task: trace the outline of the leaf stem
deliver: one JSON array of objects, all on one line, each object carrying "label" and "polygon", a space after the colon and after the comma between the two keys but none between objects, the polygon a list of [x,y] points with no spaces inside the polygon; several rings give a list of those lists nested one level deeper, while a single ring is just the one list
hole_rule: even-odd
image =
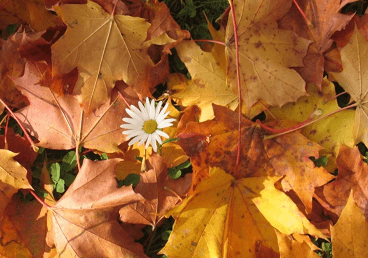
[{"label": "leaf stem", "polygon": [[80,159],[79,150],[79,144],[76,144],[76,149],[75,154],[76,152],[76,158],[78,170],[79,173],[81,169]]},{"label": "leaf stem", "polygon": [[34,196],[36,200],[46,208],[48,209],[52,208],[52,207],[43,201],[33,190],[29,189],[29,192]]},{"label": "leaf stem", "polygon": [[238,146],[236,163],[235,168],[236,173],[238,174],[239,165],[240,161],[241,149],[241,128],[242,108],[242,96],[240,74],[239,50],[238,36],[237,31],[237,25],[236,21],[235,12],[232,0],[228,0],[230,7],[232,16],[232,20],[234,28],[235,47],[236,51],[236,67],[237,77],[238,93],[239,105],[238,107],[239,111],[238,118],[239,122],[238,129],[239,133],[238,140]]},{"label": "leaf stem", "polygon": [[193,41],[198,42],[204,42],[217,44],[221,45],[226,46],[226,43],[224,42],[219,41],[215,40],[205,39],[196,39]]},{"label": "leaf stem", "polygon": [[34,152],[38,152],[39,148],[35,145],[28,133],[26,129],[25,129],[23,125],[18,118],[12,111],[4,101],[0,98],[0,101],[2,105],[6,108],[11,115],[16,121],[19,125],[23,131],[27,139],[32,147],[34,151]]},{"label": "leaf stem", "polygon": [[[299,124],[297,128],[292,128],[294,127],[289,128],[285,131],[276,134],[270,135],[266,135],[265,134],[264,139],[271,139],[279,136],[284,135],[291,132],[301,129],[309,125],[324,119],[335,114],[344,110],[358,106],[357,102],[353,104],[340,109],[334,111],[330,113],[320,117],[314,120],[307,122],[308,123],[303,122],[301,127]],[[309,118],[306,120],[307,121]]]},{"label": "leaf stem", "polygon": [[293,2],[303,17],[306,22],[306,23],[309,28],[313,28],[315,27],[311,21],[309,21],[304,12],[300,7],[296,0],[293,0]]}]

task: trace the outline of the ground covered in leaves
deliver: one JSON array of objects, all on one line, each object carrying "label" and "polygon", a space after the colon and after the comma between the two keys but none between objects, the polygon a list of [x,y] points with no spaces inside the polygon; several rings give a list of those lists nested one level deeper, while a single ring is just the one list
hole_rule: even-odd
[{"label": "ground covered in leaves", "polygon": [[[0,257],[213,257],[368,257],[368,69],[368,17],[365,13],[367,1],[257,0],[251,1],[141,0],[0,0],[0,198]],[[174,126],[162,130],[171,137],[155,152],[137,144],[130,146],[121,126],[129,108],[147,97],[168,103],[169,117],[175,119]]]}]

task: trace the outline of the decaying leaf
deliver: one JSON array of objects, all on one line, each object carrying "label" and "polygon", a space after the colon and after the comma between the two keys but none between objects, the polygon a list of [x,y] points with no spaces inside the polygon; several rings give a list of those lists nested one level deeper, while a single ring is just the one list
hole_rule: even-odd
[{"label": "decaying leaf", "polygon": [[[281,106],[288,102],[294,102],[301,96],[305,95],[305,83],[298,73],[288,67],[298,67],[303,66],[302,60],[306,53],[307,47],[311,41],[306,40],[287,30],[279,29],[276,21],[281,18],[290,8],[291,1],[283,0],[274,1],[272,0],[244,1],[238,0],[233,2],[237,27],[237,32],[239,44],[240,68],[240,73],[242,85],[242,97],[249,111],[251,106],[261,99],[274,106]],[[232,18],[230,13],[228,20],[225,41],[228,46],[226,49],[227,65],[227,79],[233,89],[237,92],[238,86],[237,81],[235,45]]]},{"label": "decaying leaf", "polygon": [[[305,0],[299,0],[295,2],[299,5],[299,10],[294,3],[291,8],[279,22],[281,28],[291,30],[305,38],[313,41],[313,43],[309,46],[307,55],[303,59],[304,66],[296,68],[295,69],[303,78],[307,83],[314,83],[320,90],[322,85],[323,72],[325,70],[325,59],[324,54],[330,48],[333,43],[331,37],[335,32],[345,28],[346,24],[351,20],[354,14],[350,14],[348,15],[340,13],[340,10],[348,3],[354,0],[325,1]],[[306,18],[302,16],[301,12],[303,12]]]},{"label": "decaying leaf", "polygon": [[264,140],[264,131],[254,123],[244,118],[242,120],[242,139],[239,168],[237,172],[236,167],[236,162],[238,142],[238,114],[224,107],[213,105],[215,115],[215,119],[201,123],[189,123],[186,130],[179,135],[179,143],[190,158],[194,169],[193,182],[198,184],[197,175],[201,178],[206,177],[206,172],[205,168],[209,166],[216,166],[221,168],[232,175],[237,179],[247,177],[285,175],[282,185],[285,191],[294,190],[305,205],[308,212],[312,210],[312,200],[314,188],[325,184],[334,178],[323,168],[315,167],[313,163],[308,157],[313,156],[318,157],[321,147],[317,144],[309,140],[298,132],[295,132],[271,139]]}]

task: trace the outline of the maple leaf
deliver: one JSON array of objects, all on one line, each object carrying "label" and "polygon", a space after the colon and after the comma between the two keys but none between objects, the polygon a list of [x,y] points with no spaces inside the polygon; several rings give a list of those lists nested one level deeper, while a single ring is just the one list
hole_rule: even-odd
[{"label": "maple leaf", "polygon": [[95,161],[85,160],[82,167],[75,180],[63,196],[50,210],[52,217],[53,238],[60,258],[61,257],[146,257],[141,246],[133,241],[118,223],[118,211],[124,206],[142,200],[142,196],[134,192],[131,186],[127,187],[118,188],[115,176],[115,171],[116,167],[121,160],[117,159],[111,159],[103,161]]},{"label": "maple leaf", "polygon": [[185,106],[196,105],[201,108],[201,115],[199,121],[205,121],[213,118],[212,103],[225,106],[231,106],[234,111],[238,104],[237,97],[226,82],[226,77],[224,72],[212,53],[205,52],[192,40],[190,41],[185,41],[178,45],[176,48],[178,55],[185,64],[192,77],[192,81],[189,83],[187,88],[180,92],[171,96],[174,98],[178,98],[181,100],[181,104]]},{"label": "maple leaf", "polygon": [[354,137],[356,143],[362,142],[368,147],[368,132],[366,129],[368,126],[368,84],[367,80],[368,60],[366,56],[368,52],[368,43],[361,33],[360,33],[356,27],[354,33],[349,42],[341,51],[341,57],[344,70],[340,73],[332,73],[333,75],[340,84],[351,96],[355,100],[357,104],[354,127]]},{"label": "maple leaf", "polygon": [[189,173],[183,178],[177,179],[175,180],[168,177],[168,172],[163,158],[156,154],[149,156],[147,164],[147,171],[140,174],[140,179],[139,183],[134,190],[137,193],[141,194],[145,199],[145,200],[123,207],[120,211],[120,219],[124,222],[135,224],[143,224],[152,225],[153,229],[161,220],[166,212],[174,206],[180,201],[180,196],[183,196],[189,190],[191,183],[191,177]]},{"label": "maple leaf", "polygon": [[317,195],[322,199],[322,203],[327,203],[328,209],[337,214],[340,215],[348,199],[351,190],[353,190],[356,203],[361,209],[366,217],[368,219],[368,211],[367,207],[368,197],[368,190],[366,186],[368,182],[368,165],[361,160],[360,152],[357,147],[352,148],[342,145],[336,161],[339,173],[336,180],[320,188],[316,191]]},{"label": "maple leaf", "polygon": [[0,149],[0,210],[0,220],[2,217],[5,209],[7,205],[11,200],[12,196],[20,189],[33,189],[28,181],[26,176],[28,171],[13,159],[17,154],[12,152],[8,150]]},{"label": "maple leaf", "polygon": [[[237,24],[237,32],[239,44],[240,68],[240,73],[242,85],[242,97],[248,109],[255,103],[261,99],[274,106],[281,106],[288,102],[294,102],[301,96],[305,95],[305,82],[296,71],[288,68],[303,66],[302,59],[305,55],[310,41],[303,39],[292,32],[288,30],[278,29],[277,20],[287,12],[291,5],[291,1],[283,0],[276,1],[270,0],[265,1],[261,0],[248,2],[238,0],[233,3],[234,7],[235,17]],[[234,35],[232,19],[232,15],[230,13],[227,26],[225,41],[228,47],[226,48],[227,66],[227,79],[234,90],[238,90],[236,68]]]},{"label": "maple leaf", "polygon": [[291,258],[299,257],[302,258],[316,258],[321,257],[316,253],[313,251],[319,248],[316,247],[315,245],[315,249],[312,249],[313,244],[309,238],[309,237],[300,241],[297,240],[299,239],[294,239],[294,234],[291,236],[284,235],[277,231],[276,230],[276,234],[278,239],[278,243],[280,251],[280,257]]},{"label": "maple leaf", "polygon": [[[333,160],[338,156],[340,145],[343,144],[353,147],[354,143],[353,129],[354,111],[352,110],[345,110],[303,128],[301,132],[305,137],[318,143],[325,149],[320,152],[321,155],[329,156],[329,162],[335,165],[330,167],[330,171],[334,171],[336,167]],[[298,99],[297,103],[291,103],[285,104],[282,108],[272,107],[269,109],[273,117],[279,120],[286,119],[292,120],[300,123],[308,119],[313,112],[318,109],[322,110],[323,114],[328,114],[340,109],[337,102],[334,98],[336,94],[334,84],[325,78],[322,82],[322,90],[320,91],[317,86],[311,84],[307,85],[307,93],[311,96],[304,96]],[[271,116],[267,115],[267,120],[272,120]],[[336,128],[333,130],[330,128]]]},{"label": "maple leaf", "polygon": [[[149,44],[144,44],[148,27],[151,25],[142,18],[120,15],[111,15],[107,13],[96,3],[88,1],[87,5],[65,5],[54,7],[55,11],[61,16],[68,27],[65,35],[52,46],[52,52],[53,74],[66,74],[77,66],[79,73],[79,79],[73,93],[81,95],[79,100],[83,105],[84,109],[88,113],[105,103],[110,97],[110,93],[114,85],[116,80],[123,80],[129,85],[139,87],[137,85],[148,68],[154,66],[148,54],[148,50]],[[150,95],[146,88],[137,90],[143,95]]]},{"label": "maple leaf", "polygon": [[293,189],[302,200],[308,212],[312,210],[312,199],[315,187],[323,185],[334,178],[323,168],[317,168],[309,158],[311,156],[318,157],[318,153],[321,148],[319,145],[309,140],[298,132],[293,132],[276,138],[264,140],[264,133],[259,127],[249,120],[242,118],[242,145],[239,167],[239,172],[235,171],[238,141],[238,114],[224,107],[213,105],[215,115],[215,119],[201,123],[189,123],[186,130],[179,135],[179,143],[191,160],[194,172],[194,183],[198,183],[196,179],[198,172],[200,178],[205,177],[207,173],[205,169],[209,166],[218,166],[238,179],[245,177],[263,176],[286,175],[282,183],[283,189],[286,191]]},{"label": "maple leaf", "polygon": [[159,252],[171,257],[279,257],[276,235],[273,226],[285,234],[298,233],[303,234],[307,233],[324,237],[302,214],[291,200],[282,192],[275,188],[274,183],[280,178],[270,177],[244,178],[236,181],[232,176],[217,168],[212,168],[210,177],[202,181],[191,196],[184,201],[181,205],[174,208],[168,215],[172,215],[175,219],[173,231],[165,247]]},{"label": "maple leaf", "polygon": [[[279,22],[281,28],[291,30],[305,38],[313,41],[313,43],[309,46],[307,55],[304,58],[303,62],[305,66],[296,68],[295,69],[303,78],[307,83],[313,83],[321,89],[325,60],[324,54],[331,46],[334,41],[330,38],[335,32],[345,28],[346,24],[351,20],[354,14],[346,15],[340,13],[341,8],[354,0],[334,1],[297,0],[296,2],[300,8],[299,10],[294,3],[291,8]],[[305,15],[306,19],[301,15],[302,11]]]},{"label": "maple leaf", "polygon": [[342,212],[340,217],[337,223],[331,228],[332,248],[332,254],[334,258],[355,257],[368,257],[368,248],[366,239],[368,238],[368,223],[361,210],[354,201],[354,194],[352,190],[349,196],[348,201],[345,207]]},{"label": "maple leaf", "polygon": [[[39,141],[38,145],[42,147],[54,149],[70,149],[80,145],[89,148],[99,150],[103,152],[120,152],[118,145],[125,141],[125,137],[121,132],[121,118],[127,115],[125,111],[127,106],[123,100],[114,93],[115,100],[110,105],[107,103],[93,113],[85,114],[81,108],[75,96],[68,95],[57,97],[49,88],[36,85],[41,75],[36,65],[27,63],[24,76],[14,80],[20,90],[29,100],[31,104],[23,109],[16,112],[17,116],[28,129]],[[135,96],[132,90],[126,89],[124,94]]]},{"label": "maple leaf", "polygon": [[1,30],[10,24],[29,24],[34,31],[41,31],[54,26],[60,24],[59,18],[46,10],[43,0],[12,0],[14,1],[0,0],[0,6],[2,7],[0,11],[0,15],[2,18],[0,21],[0,26]]}]

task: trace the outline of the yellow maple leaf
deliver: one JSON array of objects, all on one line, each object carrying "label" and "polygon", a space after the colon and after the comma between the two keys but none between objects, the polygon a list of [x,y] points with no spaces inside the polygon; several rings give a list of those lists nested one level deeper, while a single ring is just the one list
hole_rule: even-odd
[{"label": "yellow maple leaf", "polygon": [[334,77],[351,96],[355,100],[357,104],[354,127],[354,137],[356,143],[362,142],[368,147],[368,130],[367,132],[368,124],[368,61],[367,57],[368,49],[368,43],[362,34],[355,27],[355,31],[349,42],[341,51],[341,58],[344,69],[341,73],[332,73]]},{"label": "yellow maple leaf", "polygon": [[360,208],[355,203],[353,195],[353,191],[351,191],[348,201],[337,223],[331,228],[332,248],[332,253],[334,258],[359,257],[368,257],[368,247],[367,243],[368,235],[368,224]]},{"label": "yellow maple leaf", "polygon": [[[278,28],[277,20],[287,12],[291,5],[291,1],[281,0],[277,1],[271,0],[265,0],[248,1],[236,0],[234,3],[235,17],[237,22],[240,60],[240,73],[242,85],[242,97],[249,110],[252,105],[261,99],[274,106],[281,106],[288,102],[294,102],[301,96],[305,95],[305,82],[295,70],[288,68],[303,66],[302,60],[305,55],[310,41],[306,40],[287,30],[283,30]],[[238,88],[235,56],[236,55],[232,17],[230,13],[226,33],[225,41],[228,47],[226,48],[227,64],[227,79],[234,90]]]},{"label": "yellow maple leaf", "polygon": [[[354,145],[353,129],[354,111],[350,110],[345,110],[305,127],[300,132],[309,139],[314,141],[321,145],[325,150],[320,151],[322,155],[329,156],[329,162],[331,163],[331,167],[330,171],[334,171],[336,167],[335,160],[339,152],[341,143],[351,147]],[[295,121],[300,123],[306,120],[314,111],[318,109],[322,110],[323,115],[328,114],[340,109],[335,98],[333,99],[335,95],[335,88],[333,84],[325,78],[322,82],[322,90],[320,91],[317,86],[310,84],[307,87],[308,96],[304,96],[298,99],[297,103],[291,103],[285,104],[282,108],[274,107],[270,108],[271,115],[267,114],[267,119],[272,121],[272,116],[279,120],[287,119]]]},{"label": "yellow maple leaf", "polygon": [[212,108],[212,103],[229,107],[234,111],[238,104],[237,95],[233,93],[230,87],[226,82],[225,72],[222,70],[221,65],[217,61],[213,54],[202,50],[193,40],[189,41],[185,41],[179,44],[176,48],[178,55],[185,64],[193,79],[189,83],[187,88],[180,92],[173,95],[172,98],[179,98],[183,106],[195,105],[199,106],[202,111],[199,121],[205,121],[213,118],[214,116]]},{"label": "yellow maple leaf", "polygon": [[170,257],[279,257],[277,239],[274,228],[285,234],[299,233],[325,237],[303,215],[289,197],[274,187],[274,183],[280,178],[276,177],[263,177],[243,178],[236,181],[232,176],[217,168],[212,168],[210,177],[204,180],[199,184],[194,193],[181,204],[168,213],[175,218],[174,227],[167,244],[161,252]]},{"label": "yellow maple leaf", "polygon": [[[61,16],[68,27],[65,35],[52,46],[53,74],[66,74],[77,66],[79,73],[79,78],[73,93],[80,94],[79,102],[83,104],[84,110],[88,112],[92,111],[103,104],[110,96],[110,92],[117,80],[123,80],[129,85],[134,86],[146,72],[147,68],[152,67],[153,63],[148,54],[148,50],[149,44],[144,44],[147,32],[150,24],[142,18],[122,15],[111,15],[107,13],[96,3],[90,1],[85,5],[64,5],[55,7],[55,11]],[[146,92],[140,92],[144,95]]]}]

